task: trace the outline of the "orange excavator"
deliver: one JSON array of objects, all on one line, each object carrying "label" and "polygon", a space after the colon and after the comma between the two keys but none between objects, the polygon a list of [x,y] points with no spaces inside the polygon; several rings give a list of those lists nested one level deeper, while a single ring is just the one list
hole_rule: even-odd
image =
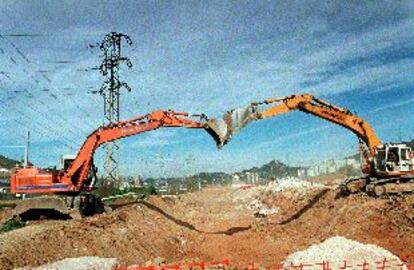
[{"label": "orange excavator", "polygon": [[[90,192],[94,187],[96,176],[96,171],[93,165],[93,157],[97,148],[104,144],[115,140],[165,127],[206,128],[206,124],[189,118],[189,114],[184,112],[175,112],[170,110],[164,111],[160,110],[129,120],[111,124],[99,128],[92,132],[87,138],[80,149],[76,157],[62,160],[62,168],[58,170],[54,169],[43,169],[28,165],[23,168],[16,168],[10,177],[11,192],[18,194],[50,194],[65,195],[63,200],[51,200],[52,196],[42,197],[35,200],[29,199],[24,203],[19,204],[16,210],[16,216],[28,210],[43,209],[47,209],[51,208],[61,213],[70,215],[69,211],[75,208],[85,215],[90,215],[98,212],[102,212],[103,208],[99,198]],[[199,117],[201,121],[207,118],[203,115],[193,115]],[[74,198],[81,198],[76,204]]]},{"label": "orange excavator", "polygon": [[[409,192],[414,192],[414,153],[412,149],[404,143],[382,143],[370,125],[362,118],[346,109],[338,107],[315,97],[309,94],[301,94],[278,98],[268,99],[262,102],[255,102],[246,108],[233,110],[226,113],[222,119],[212,119],[208,121],[209,128],[219,147],[221,147],[229,141],[233,135],[250,122],[255,120],[268,118],[284,114],[293,111],[298,110],[326,120],[333,123],[344,127],[352,132],[357,136],[364,159],[362,166],[363,177],[353,178],[345,180],[340,186],[342,192],[346,194],[359,192],[363,191],[371,195],[380,196],[386,194],[391,194]],[[272,107],[263,109],[261,108],[268,105]]]}]

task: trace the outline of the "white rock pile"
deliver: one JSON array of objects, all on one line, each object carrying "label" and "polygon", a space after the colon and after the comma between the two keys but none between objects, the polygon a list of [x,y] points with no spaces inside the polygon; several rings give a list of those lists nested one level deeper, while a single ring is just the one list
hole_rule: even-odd
[{"label": "white rock pile", "polygon": [[77,257],[75,258],[67,258],[56,262],[41,266],[37,267],[28,267],[18,268],[14,270],[113,270],[117,268],[118,264],[118,260],[115,258],[88,257]]},{"label": "white rock pile", "polygon": [[299,189],[320,188],[324,187],[324,185],[317,183],[310,182],[308,181],[293,177],[287,177],[285,178],[279,178],[273,181],[272,181],[266,186],[264,188],[265,191],[279,192],[289,190]]},{"label": "white rock pile", "polygon": [[[384,269],[388,270],[395,269],[407,269],[407,267],[403,264],[399,258],[383,248],[373,245],[364,244],[339,236],[338,236],[327,239],[322,243],[310,246],[308,249],[291,254],[285,259],[283,264],[285,269],[292,269],[291,264],[298,266],[302,263],[304,270],[319,269],[323,268],[322,262],[329,262],[329,269],[339,269],[345,267],[344,262],[346,262],[346,269],[363,269],[364,261],[366,264],[364,269]],[[319,262],[319,266],[315,264]]]}]

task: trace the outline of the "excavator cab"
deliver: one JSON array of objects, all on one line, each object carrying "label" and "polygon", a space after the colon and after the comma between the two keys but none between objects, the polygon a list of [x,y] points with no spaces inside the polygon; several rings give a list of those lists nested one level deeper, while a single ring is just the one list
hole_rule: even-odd
[{"label": "excavator cab", "polygon": [[376,168],[379,173],[385,173],[393,175],[396,174],[403,174],[411,172],[414,170],[414,159],[412,156],[413,153],[411,148],[404,143],[396,144],[392,143],[388,143],[381,146],[377,148],[377,152],[375,156],[375,164]]},{"label": "excavator cab", "polygon": [[70,166],[72,164],[76,157],[76,155],[72,155],[66,154],[68,155],[62,155],[60,159],[60,163],[58,169],[66,171]]}]

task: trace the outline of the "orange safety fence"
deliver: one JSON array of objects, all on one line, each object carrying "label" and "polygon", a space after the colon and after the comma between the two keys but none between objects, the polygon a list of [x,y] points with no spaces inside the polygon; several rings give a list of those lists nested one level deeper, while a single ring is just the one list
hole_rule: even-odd
[{"label": "orange safety fence", "polygon": [[125,267],[127,266],[122,266],[116,269],[117,270],[169,270],[190,269],[206,269],[207,267],[211,268],[212,267],[219,267],[228,268],[230,264],[228,259],[221,261],[206,262],[202,261],[198,262],[193,262],[181,264],[169,265],[163,265],[159,266],[155,265],[147,266],[133,266]]},{"label": "orange safety fence", "polygon": [[[340,270],[351,269],[369,270],[373,269],[378,270],[386,270],[391,268],[405,270],[403,269],[414,270],[414,254],[405,254],[400,256],[403,263],[400,263],[396,260],[387,260],[385,257],[383,260],[374,262],[363,261],[353,265],[344,260],[339,267],[335,268],[331,266],[329,261],[325,261],[312,263],[301,263],[295,264],[291,263],[287,265],[279,264],[274,265],[271,269],[276,270],[306,270],[308,267],[315,266],[322,270]],[[185,263],[181,264],[165,265],[157,266],[159,265],[143,266],[122,266],[117,268],[116,270],[169,270],[192,269],[199,269],[214,268],[214,267],[227,269],[230,265],[229,258],[221,261],[205,262],[205,261]],[[256,263],[251,263],[245,267],[241,267],[241,269],[258,270],[260,265]],[[260,269],[264,269],[261,266]],[[408,267],[404,268],[404,266]]]}]

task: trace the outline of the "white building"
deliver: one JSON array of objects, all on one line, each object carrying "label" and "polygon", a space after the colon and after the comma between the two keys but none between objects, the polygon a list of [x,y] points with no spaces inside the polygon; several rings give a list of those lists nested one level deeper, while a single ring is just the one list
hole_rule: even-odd
[{"label": "white building", "polygon": [[259,177],[258,173],[252,172],[246,172],[246,182],[250,184],[254,184],[258,183],[259,179]]},{"label": "white building", "polygon": [[298,176],[301,177],[313,177],[325,174],[333,173],[338,171],[340,169],[348,166],[352,168],[359,169],[361,168],[361,163],[360,161],[353,158],[343,158],[345,159],[333,160],[335,159],[330,159],[323,162],[321,164],[313,165],[303,170],[299,170],[298,172]]}]

